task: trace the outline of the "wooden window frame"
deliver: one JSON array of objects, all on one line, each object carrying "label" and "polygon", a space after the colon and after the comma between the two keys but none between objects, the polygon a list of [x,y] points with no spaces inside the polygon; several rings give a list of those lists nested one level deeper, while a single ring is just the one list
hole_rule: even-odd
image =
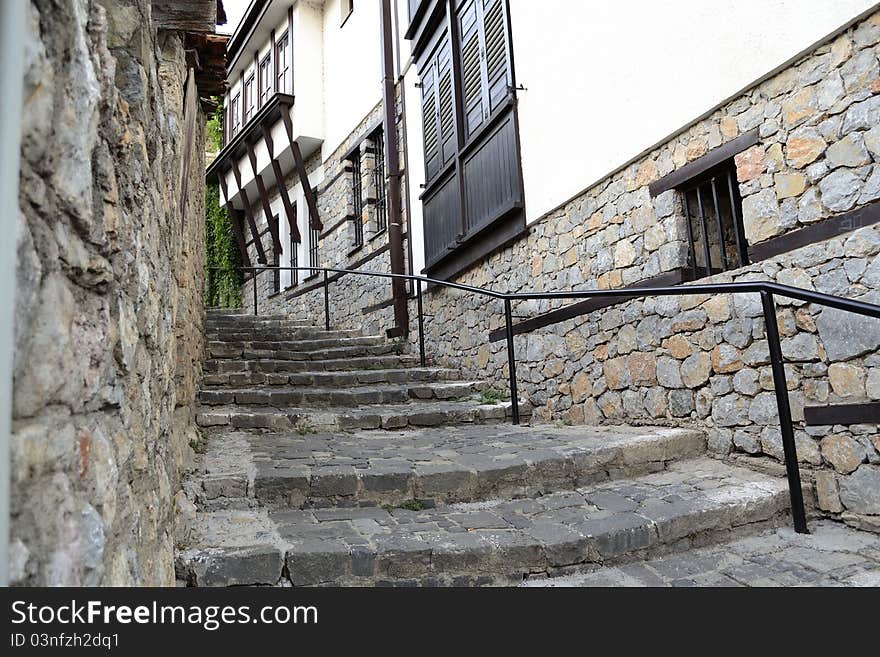
[{"label": "wooden window frame", "polygon": [[239,133],[242,127],[241,116],[241,107],[240,103],[241,95],[241,90],[238,94],[234,95],[231,101],[231,137],[233,137]]},{"label": "wooden window frame", "polygon": [[245,80],[242,93],[243,103],[242,107],[243,111],[242,116],[243,120],[242,125],[245,125],[253,119],[257,111],[256,100],[257,93],[255,88],[256,80],[255,74],[251,73]]},{"label": "wooden window frame", "polygon": [[274,77],[272,65],[271,51],[259,63],[258,70],[258,74],[260,82],[260,106],[264,106],[272,96],[274,85]]},{"label": "wooden window frame", "polygon": [[[293,94],[293,74],[292,70],[291,45],[289,37],[290,32],[288,28],[276,42],[274,46],[276,63],[275,68],[275,88],[278,93]],[[284,56],[282,62],[282,53]]]}]

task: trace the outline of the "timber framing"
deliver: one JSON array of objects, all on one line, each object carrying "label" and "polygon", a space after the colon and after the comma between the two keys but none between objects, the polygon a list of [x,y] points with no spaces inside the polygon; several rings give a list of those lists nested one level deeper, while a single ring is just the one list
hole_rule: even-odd
[{"label": "timber framing", "polygon": [[248,158],[253,172],[265,218],[270,230],[275,256],[279,257],[282,252],[282,247],[279,236],[277,222],[273,221],[273,216],[267,191],[264,184],[262,177],[258,172],[256,157],[253,147],[250,143],[247,143]]},{"label": "timber framing", "polygon": [[[228,210],[230,217],[230,222],[233,228],[233,232],[238,246],[243,265],[250,268],[252,265],[246,246],[246,242],[243,232],[243,224],[240,211],[236,210],[230,206]],[[225,178],[222,174],[219,178],[221,188],[225,197],[228,198],[228,191]]]},{"label": "timber framing", "polygon": [[277,188],[285,209],[285,213],[287,218],[291,236],[296,243],[301,243],[301,237],[297,222],[297,217],[284,180],[284,176],[279,163],[275,158],[274,144],[269,127],[264,124],[262,127],[263,136],[271,162]]},{"label": "timber framing", "polygon": [[310,227],[314,230],[320,231],[324,228],[319,217],[315,193],[308,179],[308,175],[299,145],[294,139],[293,134],[292,120],[290,115],[289,106],[285,106],[281,113],[281,117],[284,124],[293,156],[295,161],[295,165],[309,212],[310,222]]},{"label": "timber framing", "polygon": [[258,263],[262,265],[267,265],[267,260],[260,236],[253,214],[248,196],[246,191],[241,184],[241,174],[236,160],[232,158],[231,163],[232,171],[238,188],[238,192],[243,201],[245,214],[253,237],[253,241],[258,254]]}]

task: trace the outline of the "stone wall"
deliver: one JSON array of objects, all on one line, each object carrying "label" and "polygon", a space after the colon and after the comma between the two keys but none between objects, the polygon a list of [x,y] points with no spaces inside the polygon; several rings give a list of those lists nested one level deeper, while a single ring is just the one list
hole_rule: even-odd
[{"label": "stone wall", "polygon": [[[11,468],[11,582],[19,585],[173,585],[173,512],[179,477],[197,437],[193,423],[195,396],[203,354],[204,232],[204,117],[187,74],[181,34],[151,29],[149,0],[31,0],[28,9],[15,324],[16,331]],[[190,158],[188,193],[181,208],[183,158]],[[191,152],[183,152],[185,126],[194,129]]]},{"label": "stone wall", "polygon": [[[378,230],[376,201],[377,191],[373,176],[375,164],[375,146],[371,137],[381,133],[374,132],[382,117],[381,103],[369,113],[338,148],[322,163],[318,152],[305,163],[310,175],[317,169],[322,169],[324,182],[316,188],[318,211],[323,227],[319,241],[317,266],[322,267],[390,272],[390,259],[387,230]],[[381,278],[349,275],[335,281],[332,273],[329,291],[332,327],[339,329],[360,329],[377,334],[393,325],[393,311],[389,308],[376,308],[391,300],[391,281]],[[271,271],[261,274],[257,282],[259,310],[261,314],[277,313],[309,318],[321,326],[324,321],[324,297],[322,276],[303,271],[299,275],[299,285],[276,292]],[[351,162],[343,158],[357,144],[362,176],[361,203],[362,213],[355,217],[353,170]],[[258,200],[251,208],[259,230],[265,233],[262,239],[268,262],[273,262],[272,242],[261,205]],[[253,309],[253,282],[248,280],[242,288],[245,307]],[[360,221],[363,228],[363,245],[356,247],[355,221]],[[299,179],[294,170],[285,179],[288,190],[298,185]],[[279,194],[277,186],[268,189],[269,200],[274,205]],[[256,248],[249,246],[249,257],[256,264]],[[300,254],[299,266],[309,266],[308,257]],[[300,225],[301,238],[308,245],[309,236]]]},{"label": "stone wall", "polygon": [[[618,288],[687,267],[689,247],[681,192],[671,190],[652,199],[649,184],[750,131],[757,130],[758,143],[735,157],[746,237],[751,246],[880,200],[880,14],[873,15],[719,109],[531,226],[528,236],[494,254],[458,278],[458,282],[512,292]],[[738,452],[780,460],[781,448],[759,298],[752,295],[652,299],[625,303],[516,337],[519,391],[534,408],[537,419],[582,423],[641,423],[702,426],[709,431],[711,447],[718,453]],[[866,526],[880,527],[880,445],[876,426],[807,428],[803,424],[803,406],[880,398],[880,323],[780,299],[779,318],[795,416],[800,460],[816,469],[820,507]],[[849,297],[880,301],[880,227],[851,225],[834,238],[702,281],[769,280]],[[494,380],[501,389],[507,388],[507,357],[504,341],[488,343],[488,332],[503,325],[503,306],[498,302],[438,288],[426,297],[428,353],[433,362],[462,367],[475,377]],[[529,301],[513,305],[518,320],[559,307],[563,302]]]}]

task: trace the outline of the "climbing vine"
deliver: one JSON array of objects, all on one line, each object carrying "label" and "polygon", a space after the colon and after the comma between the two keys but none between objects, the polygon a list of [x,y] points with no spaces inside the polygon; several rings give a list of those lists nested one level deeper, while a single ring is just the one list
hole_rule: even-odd
[{"label": "climbing vine", "polygon": [[[219,185],[215,182],[206,185],[206,238],[207,266],[206,305],[213,307],[235,308],[242,306],[241,291],[242,280],[240,269],[240,256],[227,212],[219,204]],[[218,106],[216,112],[207,122],[206,141],[206,152],[215,155],[222,149],[222,124],[223,110],[222,99],[218,99]],[[212,270],[219,267],[222,271]]]},{"label": "climbing vine", "polygon": [[[213,307],[236,308],[242,306],[241,291],[242,280],[239,267],[241,263],[231,224],[225,210],[219,206],[219,191],[216,183],[206,185],[206,214],[207,266],[206,305]],[[223,271],[211,270],[215,267]]]}]

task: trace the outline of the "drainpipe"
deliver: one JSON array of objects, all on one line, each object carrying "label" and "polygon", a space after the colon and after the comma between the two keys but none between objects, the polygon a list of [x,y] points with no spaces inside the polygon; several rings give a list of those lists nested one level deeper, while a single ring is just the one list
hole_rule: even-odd
[{"label": "drainpipe", "polygon": [[[391,274],[405,274],[405,262],[402,233],[401,193],[401,176],[397,127],[396,96],[394,66],[394,45],[391,0],[382,0],[383,95],[385,151],[388,159],[389,183],[388,197]],[[402,279],[392,279],[395,326],[390,335],[396,336],[407,334],[409,329],[406,282]]]},{"label": "drainpipe", "polygon": [[7,586],[9,578],[9,513],[10,483],[10,449],[15,280],[16,240],[19,211],[18,197],[23,79],[23,38],[25,26],[25,2],[0,2],[0,89],[4,90],[0,97],[0,158],[0,234],[8,237],[0,241],[0,281],[4,282],[0,287],[0,353],[0,586]]},{"label": "drainpipe", "polygon": [[[404,79],[401,69],[403,60],[401,56],[399,21],[399,1],[395,0],[394,7],[394,23],[397,28],[395,32],[395,53],[397,58],[398,66],[396,73],[398,83],[401,87],[401,121],[403,152],[403,174],[409,177],[409,155],[408,151],[409,143],[406,102],[406,94],[403,89]],[[406,242],[407,272],[411,275],[418,274],[414,270],[411,199],[409,178],[405,190],[406,232],[407,237]],[[415,294],[412,288],[409,293]],[[414,282],[410,287],[414,288]]]}]

